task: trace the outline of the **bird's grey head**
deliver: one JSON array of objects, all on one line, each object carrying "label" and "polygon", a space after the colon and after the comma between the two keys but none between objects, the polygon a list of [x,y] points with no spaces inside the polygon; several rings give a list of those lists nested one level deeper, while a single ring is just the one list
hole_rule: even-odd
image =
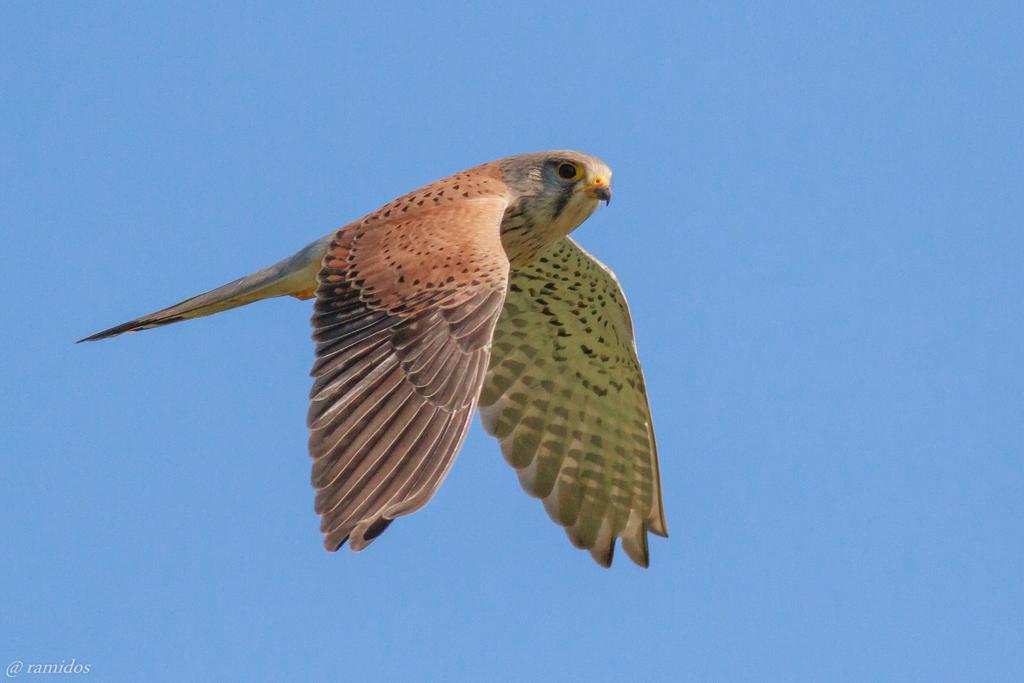
[{"label": "bird's grey head", "polygon": [[594,212],[601,201],[611,202],[611,169],[598,158],[577,151],[558,150],[520,155],[500,160],[499,165],[504,181],[512,195],[502,223],[502,238],[507,254],[514,264],[528,262],[541,251],[576,228]]}]

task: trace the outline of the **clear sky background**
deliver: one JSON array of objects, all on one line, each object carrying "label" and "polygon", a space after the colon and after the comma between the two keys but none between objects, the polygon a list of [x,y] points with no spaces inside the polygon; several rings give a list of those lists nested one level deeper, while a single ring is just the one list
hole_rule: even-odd
[{"label": "clear sky background", "polygon": [[[1019,3],[742,3],[472,3],[393,6],[180,4],[4,3],[0,8],[0,144],[2,260],[0,563],[0,654],[4,662],[87,662],[96,680],[768,680],[1021,681],[1024,677],[1024,15]],[[575,233],[580,242],[616,270],[631,300],[659,441],[670,539],[652,538],[652,568],[640,571],[620,552],[611,571],[599,568],[525,495],[492,441],[476,423],[449,478],[429,507],[396,523],[364,553],[324,553],[312,504],[304,421],[312,353],[308,302],[274,300],[212,318],[90,345],[72,341],[267,265],[407,190],[482,161],[524,151],[566,147],[596,153],[615,169],[615,200]]]}]

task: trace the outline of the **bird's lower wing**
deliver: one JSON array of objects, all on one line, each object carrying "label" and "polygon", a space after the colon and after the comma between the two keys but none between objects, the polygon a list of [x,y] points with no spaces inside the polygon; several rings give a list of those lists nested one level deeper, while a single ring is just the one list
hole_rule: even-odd
[{"label": "bird's lower wing", "polygon": [[551,517],[565,528],[575,546],[588,549],[597,562],[610,566],[616,538],[621,538],[624,550],[639,566],[649,565],[647,531],[667,536],[661,496],[656,447],[644,381],[637,356],[629,311],[621,288],[611,271],[569,239],[564,237],[529,267],[513,270],[503,311],[495,331],[490,366],[479,401],[485,429],[499,439],[506,460],[516,468],[525,491],[542,499]]},{"label": "bird's lower wing", "polygon": [[317,357],[308,419],[316,501],[326,548],[334,551],[347,540],[354,551],[365,547],[396,518],[425,506],[446,475],[465,436],[488,363],[491,338],[507,289],[508,261],[501,246],[499,230],[505,199],[481,197],[452,204],[442,204],[399,219],[373,217],[340,230],[330,244],[320,272],[313,321]]}]

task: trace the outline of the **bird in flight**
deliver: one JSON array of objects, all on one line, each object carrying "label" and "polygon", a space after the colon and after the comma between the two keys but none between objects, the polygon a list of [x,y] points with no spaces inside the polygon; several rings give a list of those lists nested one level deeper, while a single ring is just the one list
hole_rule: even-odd
[{"label": "bird in flight", "polygon": [[549,515],[602,566],[610,567],[617,538],[635,564],[649,566],[647,532],[667,536],[651,416],[626,299],[613,273],[567,236],[611,196],[611,170],[600,159],[574,151],[552,151],[512,156],[465,170],[405,195],[270,266],[211,291],[80,340],[93,341],[215,313],[271,297],[315,298],[312,321],[316,352],[308,420],[315,504],[327,550],[335,551],[347,541],[353,550],[363,550],[397,518],[423,508],[440,486],[464,440],[475,407],[529,494],[542,500]]}]

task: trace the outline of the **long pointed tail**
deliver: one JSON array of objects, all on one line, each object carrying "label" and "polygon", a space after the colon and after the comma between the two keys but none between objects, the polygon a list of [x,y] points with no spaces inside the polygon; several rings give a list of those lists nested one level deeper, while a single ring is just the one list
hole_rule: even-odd
[{"label": "long pointed tail", "polygon": [[184,320],[201,317],[247,304],[261,299],[289,295],[305,298],[311,297],[316,287],[316,278],[324,254],[333,235],[308,245],[292,256],[273,265],[210,291],[188,299],[169,307],[102,331],[82,339],[75,343],[100,340],[124,333],[157,327]]}]

